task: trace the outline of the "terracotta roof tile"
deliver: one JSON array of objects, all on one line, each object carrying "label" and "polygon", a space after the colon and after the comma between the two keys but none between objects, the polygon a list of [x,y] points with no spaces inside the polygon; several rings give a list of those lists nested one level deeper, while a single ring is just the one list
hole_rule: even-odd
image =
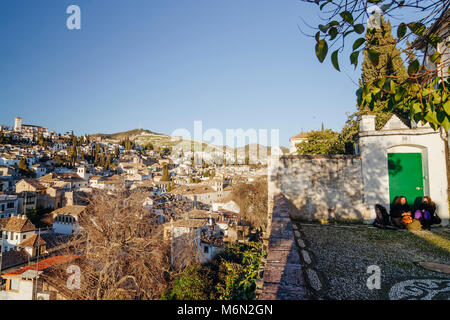
[{"label": "terracotta roof tile", "polygon": [[[9,231],[22,232],[27,232],[36,230],[36,227],[32,224],[30,220],[26,218],[24,219],[18,217],[13,216],[8,218],[3,218],[8,220],[6,222],[2,227],[2,229]],[[3,221],[0,225],[0,226],[4,223]]]},{"label": "terracotta roof tile", "polygon": [[0,276],[3,277],[10,277],[19,276],[23,274],[25,272],[29,270],[34,270],[43,271],[58,264],[70,261],[79,257],[81,257],[79,255],[76,255],[72,256],[54,256],[41,261],[33,265],[27,266],[2,275]]},{"label": "terracotta roof tile", "polygon": [[23,241],[18,245],[21,247],[37,247],[41,246],[46,245],[46,242],[39,236],[35,234],[34,235],[27,239]]},{"label": "terracotta roof tile", "polygon": [[66,206],[53,211],[51,214],[53,216],[57,215],[57,214],[74,216],[75,217],[79,215],[86,210],[86,206],[78,205],[74,205],[72,206]]}]

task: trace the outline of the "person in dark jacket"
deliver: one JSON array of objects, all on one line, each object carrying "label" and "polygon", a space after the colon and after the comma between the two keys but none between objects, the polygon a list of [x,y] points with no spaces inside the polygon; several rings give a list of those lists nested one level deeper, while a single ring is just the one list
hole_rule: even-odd
[{"label": "person in dark jacket", "polygon": [[405,222],[409,220],[408,219],[412,220],[411,214],[411,210],[408,204],[407,205],[407,201],[406,197],[402,196],[397,196],[394,200],[390,213],[392,224],[397,227],[404,228],[405,226]]},{"label": "person in dark jacket", "polygon": [[418,206],[414,216],[415,219],[419,220],[424,230],[425,229],[430,229],[432,224],[439,224],[441,223],[441,219],[437,216],[436,211],[436,206],[429,196],[424,196],[426,197],[423,197],[421,202]]}]

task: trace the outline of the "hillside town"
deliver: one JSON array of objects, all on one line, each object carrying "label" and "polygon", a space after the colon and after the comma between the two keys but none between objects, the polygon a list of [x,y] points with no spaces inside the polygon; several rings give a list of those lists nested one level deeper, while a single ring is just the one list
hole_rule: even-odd
[{"label": "hillside town", "polygon": [[[65,300],[110,301],[170,300],[160,306],[165,317],[185,319],[220,316],[273,315],[291,306],[294,313],[308,304],[284,302],[288,300],[405,300],[450,300],[450,0],[404,0],[192,1],[188,0],[119,2],[79,0],[70,5],[39,1],[29,2],[27,11],[19,0],[0,3],[0,35],[7,48],[0,51],[2,116],[0,126],[0,300]],[[328,309],[314,306],[314,315]]]},{"label": "hillside town", "polygon": [[[79,223],[79,217],[84,214],[92,193],[101,192],[111,195],[137,191],[146,196],[141,206],[150,213],[158,217],[158,223],[164,227],[164,240],[174,246],[180,233],[196,234],[195,244],[199,254],[198,261],[202,263],[210,261],[215,254],[222,249],[225,244],[248,240],[248,226],[241,221],[239,207],[234,200],[233,189],[236,184],[252,182],[266,174],[264,167],[234,164],[209,164],[204,161],[197,165],[190,157],[172,157],[164,146],[157,148],[142,148],[128,140],[117,143],[104,142],[100,139],[91,140],[89,136],[77,137],[70,133],[60,134],[40,126],[23,124],[21,117],[16,117],[12,128],[2,127],[0,133],[0,262],[1,284],[0,299],[50,299],[58,293],[35,287],[33,280],[48,267],[63,258],[61,252],[76,234],[83,231]],[[38,263],[38,270],[29,269],[33,263]],[[18,285],[19,281],[30,285]]]}]

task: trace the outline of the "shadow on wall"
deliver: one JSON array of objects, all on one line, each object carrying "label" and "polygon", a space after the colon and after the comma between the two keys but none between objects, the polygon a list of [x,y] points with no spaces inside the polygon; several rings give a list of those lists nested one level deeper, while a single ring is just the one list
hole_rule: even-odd
[{"label": "shadow on wall", "polygon": [[305,220],[362,220],[371,218],[370,211],[364,204],[364,195],[361,168],[361,160],[359,156],[345,156],[341,155],[331,156],[321,156],[292,155],[280,157],[279,167],[275,174],[270,177],[275,186],[275,190],[285,195],[293,218]]},{"label": "shadow on wall", "polygon": [[392,175],[396,175],[402,171],[402,167],[400,163],[400,159],[395,160],[395,161],[391,159],[388,159],[388,168],[391,168],[391,171]]}]

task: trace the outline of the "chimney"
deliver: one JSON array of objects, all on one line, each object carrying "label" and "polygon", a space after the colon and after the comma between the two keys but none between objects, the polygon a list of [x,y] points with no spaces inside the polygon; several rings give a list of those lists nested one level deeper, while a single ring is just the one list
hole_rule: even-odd
[{"label": "chimney", "polygon": [[374,115],[363,115],[361,116],[360,125],[360,132],[375,131],[375,120],[376,116]]}]

